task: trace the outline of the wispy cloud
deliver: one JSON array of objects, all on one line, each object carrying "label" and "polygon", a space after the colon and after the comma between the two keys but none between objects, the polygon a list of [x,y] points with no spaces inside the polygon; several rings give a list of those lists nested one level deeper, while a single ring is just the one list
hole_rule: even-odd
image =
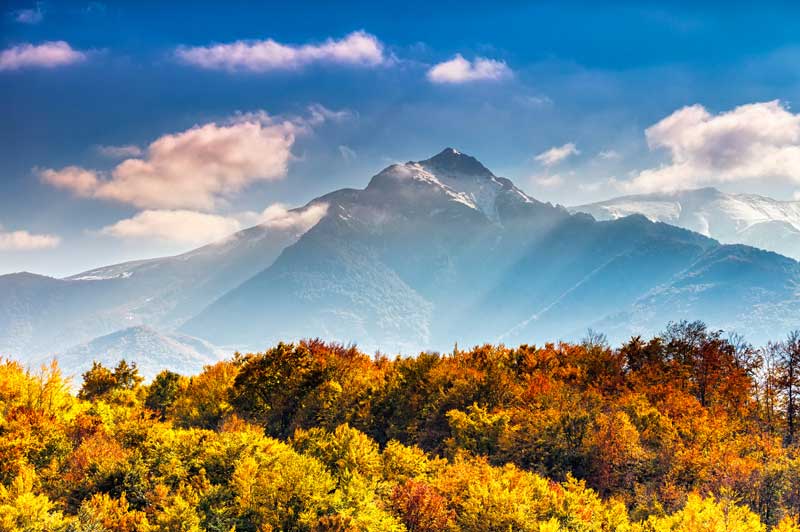
[{"label": "wispy cloud", "polygon": [[0,71],[7,71],[25,68],[52,68],[82,62],[87,58],[86,53],[73,49],[66,41],[52,41],[36,45],[28,43],[17,45],[6,49],[0,52]]},{"label": "wispy cloud", "polygon": [[611,160],[618,160],[622,158],[622,155],[618,152],[612,149],[607,150],[603,150],[598,152],[597,156],[599,159],[608,161]]},{"label": "wispy cloud", "polygon": [[551,175],[546,175],[538,176],[534,177],[535,183],[541,187],[546,188],[556,188],[562,186],[564,183],[564,179],[561,175],[557,174],[553,174]]},{"label": "wispy cloud", "polygon": [[534,159],[546,167],[550,167],[560,163],[572,156],[580,154],[580,152],[574,143],[568,143],[561,146],[551,148],[535,156]]},{"label": "wispy cloud", "polygon": [[610,189],[614,191],[619,191],[620,187],[620,183],[613,175],[612,177],[591,182],[582,183],[578,184],[578,189],[584,192],[590,193],[597,192],[603,189]]},{"label": "wispy cloud", "polygon": [[24,230],[6,231],[0,225],[0,251],[26,251],[55,248],[60,244],[60,238],[54,235],[46,234],[34,234]]},{"label": "wispy cloud", "polygon": [[131,157],[139,157],[143,152],[139,146],[133,145],[122,145],[118,146],[110,145],[97,145],[95,148],[98,153],[103,156],[108,158],[117,159]]},{"label": "wispy cloud", "polygon": [[316,63],[366,67],[372,67],[384,64],[388,61],[383,45],[375,36],[363,31],[356,31],[339,40],[329,39],[320,43],[299,45],[279,43],[271,39],[256,41],[237,41],[232,43],[193,47],[183,46],[176,50],[176,56],[183,62],[207,69],[235,71],[267,72],[277,70],[298,70]]},{"label": "wispy cloud", "polygon": [[800,114],[794,114],[777,100],[739,106],[732,110],[714,115],[700,105],[692,105],[678,110],[646,130],[646,136],[650,149],[666,149],[671,159],[667,164],[640,172],[630,181],[622,185],[627,191],[646,192],[690,188],[712,184],[750,180],[774,180],[800,184]]},{"label": "wispy cloud", "polygon": [[22,9],[11,12],[15,21],[22,24],[34,25],[40,23],[44,17],[44,12],[41,3],[37,2],[35,8]]},{"label": "wispy cloud", "polygon": [[477,57],[472,61],[467,60],[459,53],[453,59],[437,64],[428,70],[427,77],[431,82],[439,84],[457,84],[480,81],[495,81],[512,77],[512,71],[505,62],[481,57]]},{"label": "wispy cloud", "polygon": [[357,154],[354,150],[349,147],[345,145],[338,146],[338,150],[342,158],[347,164],[351,164],[353,162],[357,159]]}]

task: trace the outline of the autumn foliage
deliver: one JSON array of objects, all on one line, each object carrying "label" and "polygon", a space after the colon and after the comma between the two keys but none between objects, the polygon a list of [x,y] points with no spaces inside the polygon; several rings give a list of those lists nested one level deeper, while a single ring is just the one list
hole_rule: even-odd
[{"label": "autumn foliage", "polygon": [[96,363],[73,388],[54,365],[33,372],[10,360],[0,363],[0,532],[267,531],[549,532],[564,531],[800,531],[800,454],[796,445],[800,386],[800,335],[758,349],[696,323],[678,323],[652,339],[634,338],[615,349],[594,333],[580,343],[510,348],[488,345],[441,355],[426,353],[407,358],[390,358],[316,340],[276,346],[264,353],[237,355],[190,376],[165,371],[145,385],[132,362],[109,368]]}]

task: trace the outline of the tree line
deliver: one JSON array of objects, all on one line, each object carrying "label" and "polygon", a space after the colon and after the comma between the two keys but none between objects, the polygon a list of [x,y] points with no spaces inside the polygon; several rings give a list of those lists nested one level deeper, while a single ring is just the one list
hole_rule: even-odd
[{"label": "tree line", "polygon": [[593,332],[580,342],[512,347],[486,345],[444,354],[422,353],[414,357],[370,356],[353,347],[313,340],[280,344],[262,353],[238,354],[189,377],[165,370],[145,385],[134,363],[122,361],[111,369],[97,362],[83,375],[77,395],[55,365],[33,372],[10,360],[0,364],[0,531],[126,532],[131,531],[407,531],[411,532],[460,531],[800,531],[800,461],[797,412],[800,381],[800,332],[761,348],[697,322],[680,322],[648,340],[637,336],[617,348]]}]

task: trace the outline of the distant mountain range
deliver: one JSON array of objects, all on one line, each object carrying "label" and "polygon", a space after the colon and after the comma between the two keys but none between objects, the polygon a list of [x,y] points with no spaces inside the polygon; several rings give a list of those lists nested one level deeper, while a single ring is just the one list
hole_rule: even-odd
[{"label": "distant mountain range", "polygon": [[570,211],[587,213],[599,220],[611,220],[635,214],[642,214],[651,220],[667,223],[695,231],[725,243],[740,243],[779,253],[800,260],[800,201],[780,201],[758,195],[725,193],[713,188],[673,192],[625,196],[601,202],[571,207]]},{"label": "distant mountain range", "polygon": [[200,364],[235,349],[263,349],[275,341],[314,337],[357,343],[364,349],[406,354],[486,342],[529,343],[580,337],[589,327],[606,332],[612,340],[659,331],[670,320],[703,319],[713,327],[739,331],[755,342],[777,337],[798,325],[800,264],[787,257],[741,245],[723,245],[708,236],[636,215],[604,221],[530,198],[506,178],[498,177],[472,157],[449,148],[428,160],[392,165],[374,176],[363,190],[342,189],[316,199],[296,212],[326,204],[327,212],[309,231],[258,225],[219,242],[179,256],[105,267],[61,280],[26,273],[0,276],[0,352],[31,361],[58,353],[69,371],[80,371],[91,359],[120,353],[137,359],[151,355],[146,364],[188,372],[191,358]]}]

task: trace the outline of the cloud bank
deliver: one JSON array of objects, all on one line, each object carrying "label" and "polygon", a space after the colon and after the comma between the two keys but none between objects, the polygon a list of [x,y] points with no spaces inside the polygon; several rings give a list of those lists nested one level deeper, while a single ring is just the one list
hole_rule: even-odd
[{"label": "cloud bank", "polygon": [[237,41],[232,43],[193,47],[179,47],[175,53],[178,59],[188,64],[207,69],[235,71],[267,72],[277,70],[298,70],[313,64],[329,64],[365,67],[374,67],[387,62],[383,44],[374,36],[363,31],[356,31],[339,40],[329,39],[319,44],[292,45],[279,43],[271,39],[256,41]]},{"label": "cloud bank", "polygon": [[512,72],[505,62],[478,57],[473,61],[466,60],[461,54],[457,54],[454,58],[448,61],[437,64],[427,71],[427,77],[432,83],[443,84],[458,84],[479,81],[496,81],[512,77]]},{"label": "cloud bank", "polygon": [[656,168],[646,169],[620,187],[629,192],[647,192],[673,190],[740,181],[772,179],[800,184],[800,115],[791,113],[781,102],[776,100],[739,106],[730,111],[714,115],[701,105],[693,105],[677,110],[645,131],[649,149],[666,149],[671,161]]},{"label": "cloud bank", "polygon": [[26,68],[52,68],[81,62],[86,59],[86,53],[75,50],[65,41],[52,41],[36,45],[27,43],[14,46],[0,52],[0,71],[8,71]]}]

